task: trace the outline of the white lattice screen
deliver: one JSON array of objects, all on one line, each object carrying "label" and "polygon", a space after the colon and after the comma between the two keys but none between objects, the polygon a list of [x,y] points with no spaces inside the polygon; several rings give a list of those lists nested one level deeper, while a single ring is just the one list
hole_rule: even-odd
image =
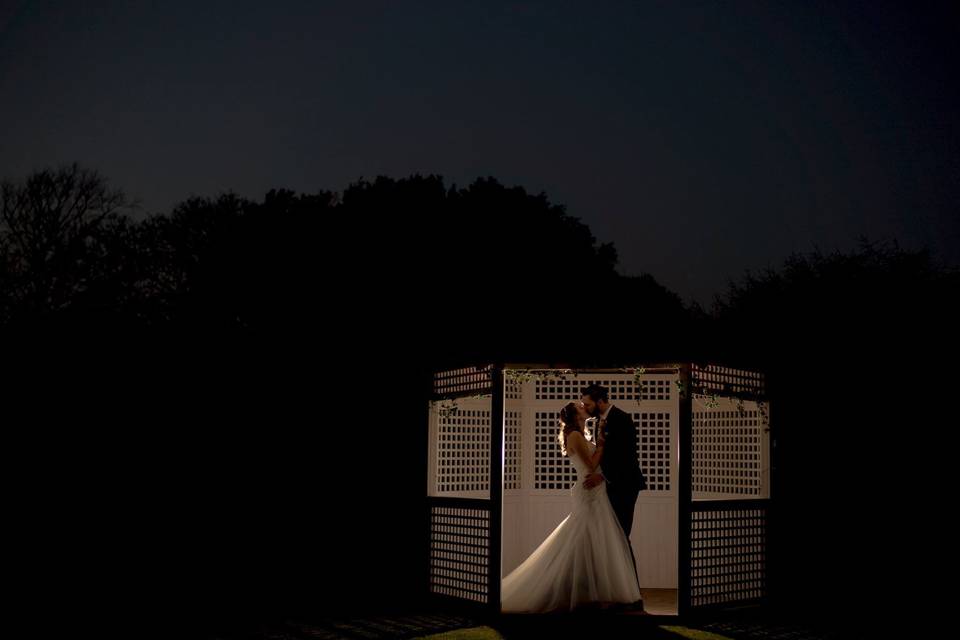
[{"label": "white lattice screen", "polygon": [[556,419],[560,408],[567,402],[579,400],[582,388],[596,383],[607,388],[611,403],[630,414],[638,428],[637,457],[649,484],[644,493],[671,492],[671,461],[676,458],[672,435],[676,432],[677,409],[676,402],[675,375],[663,374],[643,374],[638,383],[632,373],[597,376],[568,374],[565,379],[548,378],[534,381],[535,407],[550,407],[549,411],[538,411],[534,414],[536,453],[535,458],[536,470],[534,482],[534,489],[560,489],[570,486],[577,474],[568,459],[560,454],[557,439]]},{"label": "white lattice screen", "polygon": [[535,400],[555,400],[561,403],[580,399],[580,390],[591,384],[598,384],[607,388],[612,403],[642,400],[670,401],[675,393],[674,384],[675,376],[660,374],[643,374],[638,386],[633,374],[624,374],[612,374],[601,377],[568,375],[562,380],[551,378],[536,380],[535,393]]},{"label": "white lattice screen", "polygon": [[608,389],[611,402],[629,400],[636,400],[638,392],[639,392],[632,376],[624,375],[617,378],[611,377],[600,379],[583,376],[575,377],[571,373],[564,379],[548,378],[541,380],[536,380],[535,389],[535,400],[551,400],[560,402],[557,410],[566,402],[580,399],[580,390],[584,387],[594,383],[600,384]]},{"label": "white lattice screen", "polygon": [[490,530],[489,511],[481,509],[433,506],[430,515],[430,589],[432,593],[463,598],[486,603],[489,599],[489,572]]},{"label": "white lattice screen", "polygon": [[504,490],[516,490],[521,488],[522,456],[521,419],[521,412],[506,410],[504,418],[505,435],[504,440],[505,449],[504,456]]},{"label": "white lattice screen", "polygon": [[672,440],[672,435],[677,427],[673,422],[676,418],[675,413],[670,411],[631,411],[631,417],[639,427],[638,458],[647,480],[647,492],[670,492],[672,485],[672,461],[675,455]]},{"label": "white lattice screen", "polygon": [[696,510],[692,511],[691,584],[691,606],[697,606],[739,601],[764,597],[767,591],[766,578],[766,509],[759,508]]},{"label": "white lattice screen", "polygon": [[[595,383],[608,388],[611,402],[631,416],[637,428],[636,456],[648,484],[638,497],[631,536],[641,587],[677,589],[680,562],[680,514],[691,516],[689,606],[715,605],[766,596],[766,535],[767,501],[755,500],[769,497],[769,408],[765,403],[766,383],[762,374],[728,367],[691,365],[691,422],[681,425],[680,372],[660,364],[656,373],[581,372],[578,376],[558,370],[505,370],[503,376],[503,494],[499,512],[491,516],[491,383],[495,376],[490,367],[457,369],[435,376],[436,401],[430,403],[428,494],[439,504],[430,504],[430,579],[432,592],[482,602],[490,599],[491,517],[500,518],[500,563],[503,576],[514,568],[570,513],[570,491],[578,476],[570,460],[559,452],[557,416],[564,403],[579,399],[582,388]],[[679,503],[681,430],[689,427],[693,503]]]},{"label": "white lattice screen", "polygon": [[463,394],[469,392],[473,392],[478,394],[489,393],[492,381],[492,366],[488,365],[483,367],[471,367],[438,372],[434,376],[434,393],[438,395],[457,394]]},{"label": "white lattice screen", "polygon": [[475,498],[489,498],[490,488],[490,445],[491,401],[489,397],[479,398],[469,398],[430,402],[430,440],[428,486],[428,496],[439,496]]},{"label": "white lattice screen", "polygon": [[695,395],[692,404],[692,477],[694,499],[764,498],[769,496],[768,422],[764,413],[759,410],[757,402],[721,396],[714,398]]},{"label": "white lattice screen", "polygon": [[691,367],[692,383],[696,390],[706,394],[721,394],[725,392],[736,393],[746,393],[760,395],[766,395],[766,383],[765,376],[760,372],[715,365],[702,366],[694,364]]}]

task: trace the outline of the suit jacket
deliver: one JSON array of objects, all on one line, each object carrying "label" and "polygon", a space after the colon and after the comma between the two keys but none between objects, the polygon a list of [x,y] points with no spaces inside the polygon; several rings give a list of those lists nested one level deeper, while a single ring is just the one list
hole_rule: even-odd
[{"label": "suit jacket", "polygon": [[629,414],[613,405],[608,412],[605,428],[606,442],[601,466],[610,490],[642,490],[646,488],[646,479],[639,465],[638,454],[639,431]]}]

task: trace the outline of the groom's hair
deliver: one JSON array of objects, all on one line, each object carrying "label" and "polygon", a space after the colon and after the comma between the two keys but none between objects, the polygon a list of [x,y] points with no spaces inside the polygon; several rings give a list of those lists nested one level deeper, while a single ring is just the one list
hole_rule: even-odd
[{"label": "groom's hair", "polygon": [[608,390],[604,387],[597,384],[592,384],[581,389],[581,396],[589,396],[595,403],[601,400],[608,401]]}]

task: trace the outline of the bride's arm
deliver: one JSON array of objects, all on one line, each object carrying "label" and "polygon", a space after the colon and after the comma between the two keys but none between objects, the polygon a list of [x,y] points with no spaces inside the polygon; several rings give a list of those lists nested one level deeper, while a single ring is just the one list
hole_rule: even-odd
[{"label": "bride's arm", "polygon": [[593,473],[603,457],[604,445],[599,443],[594,453],[590,456],[587,443],[582,434],[576,431],[568,434],[568,447],[572,447],[576,454],[586,461],[590,472]]}]

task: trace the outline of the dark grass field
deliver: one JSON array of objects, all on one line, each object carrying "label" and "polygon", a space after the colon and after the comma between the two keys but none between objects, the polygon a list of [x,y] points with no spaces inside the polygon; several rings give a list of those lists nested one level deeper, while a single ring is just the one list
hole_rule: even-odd
[{"label": "dark grass field", "polygon": [[447,639],[490,638],[621,638],[734,638],[796,640],[873,637],[872,624],[858,624],[855,616],[845,619],[773,607],[750,607],[685,618],[594,611],[578,613],[542,615],[503,615],[485,614],[458,607],[425,605],[420,607],[388,607],[366,615],[356,611],[349,614],[278,618],[226,629],[212,630],[207,640],[270,640],[418,638],[432,637]]}]

